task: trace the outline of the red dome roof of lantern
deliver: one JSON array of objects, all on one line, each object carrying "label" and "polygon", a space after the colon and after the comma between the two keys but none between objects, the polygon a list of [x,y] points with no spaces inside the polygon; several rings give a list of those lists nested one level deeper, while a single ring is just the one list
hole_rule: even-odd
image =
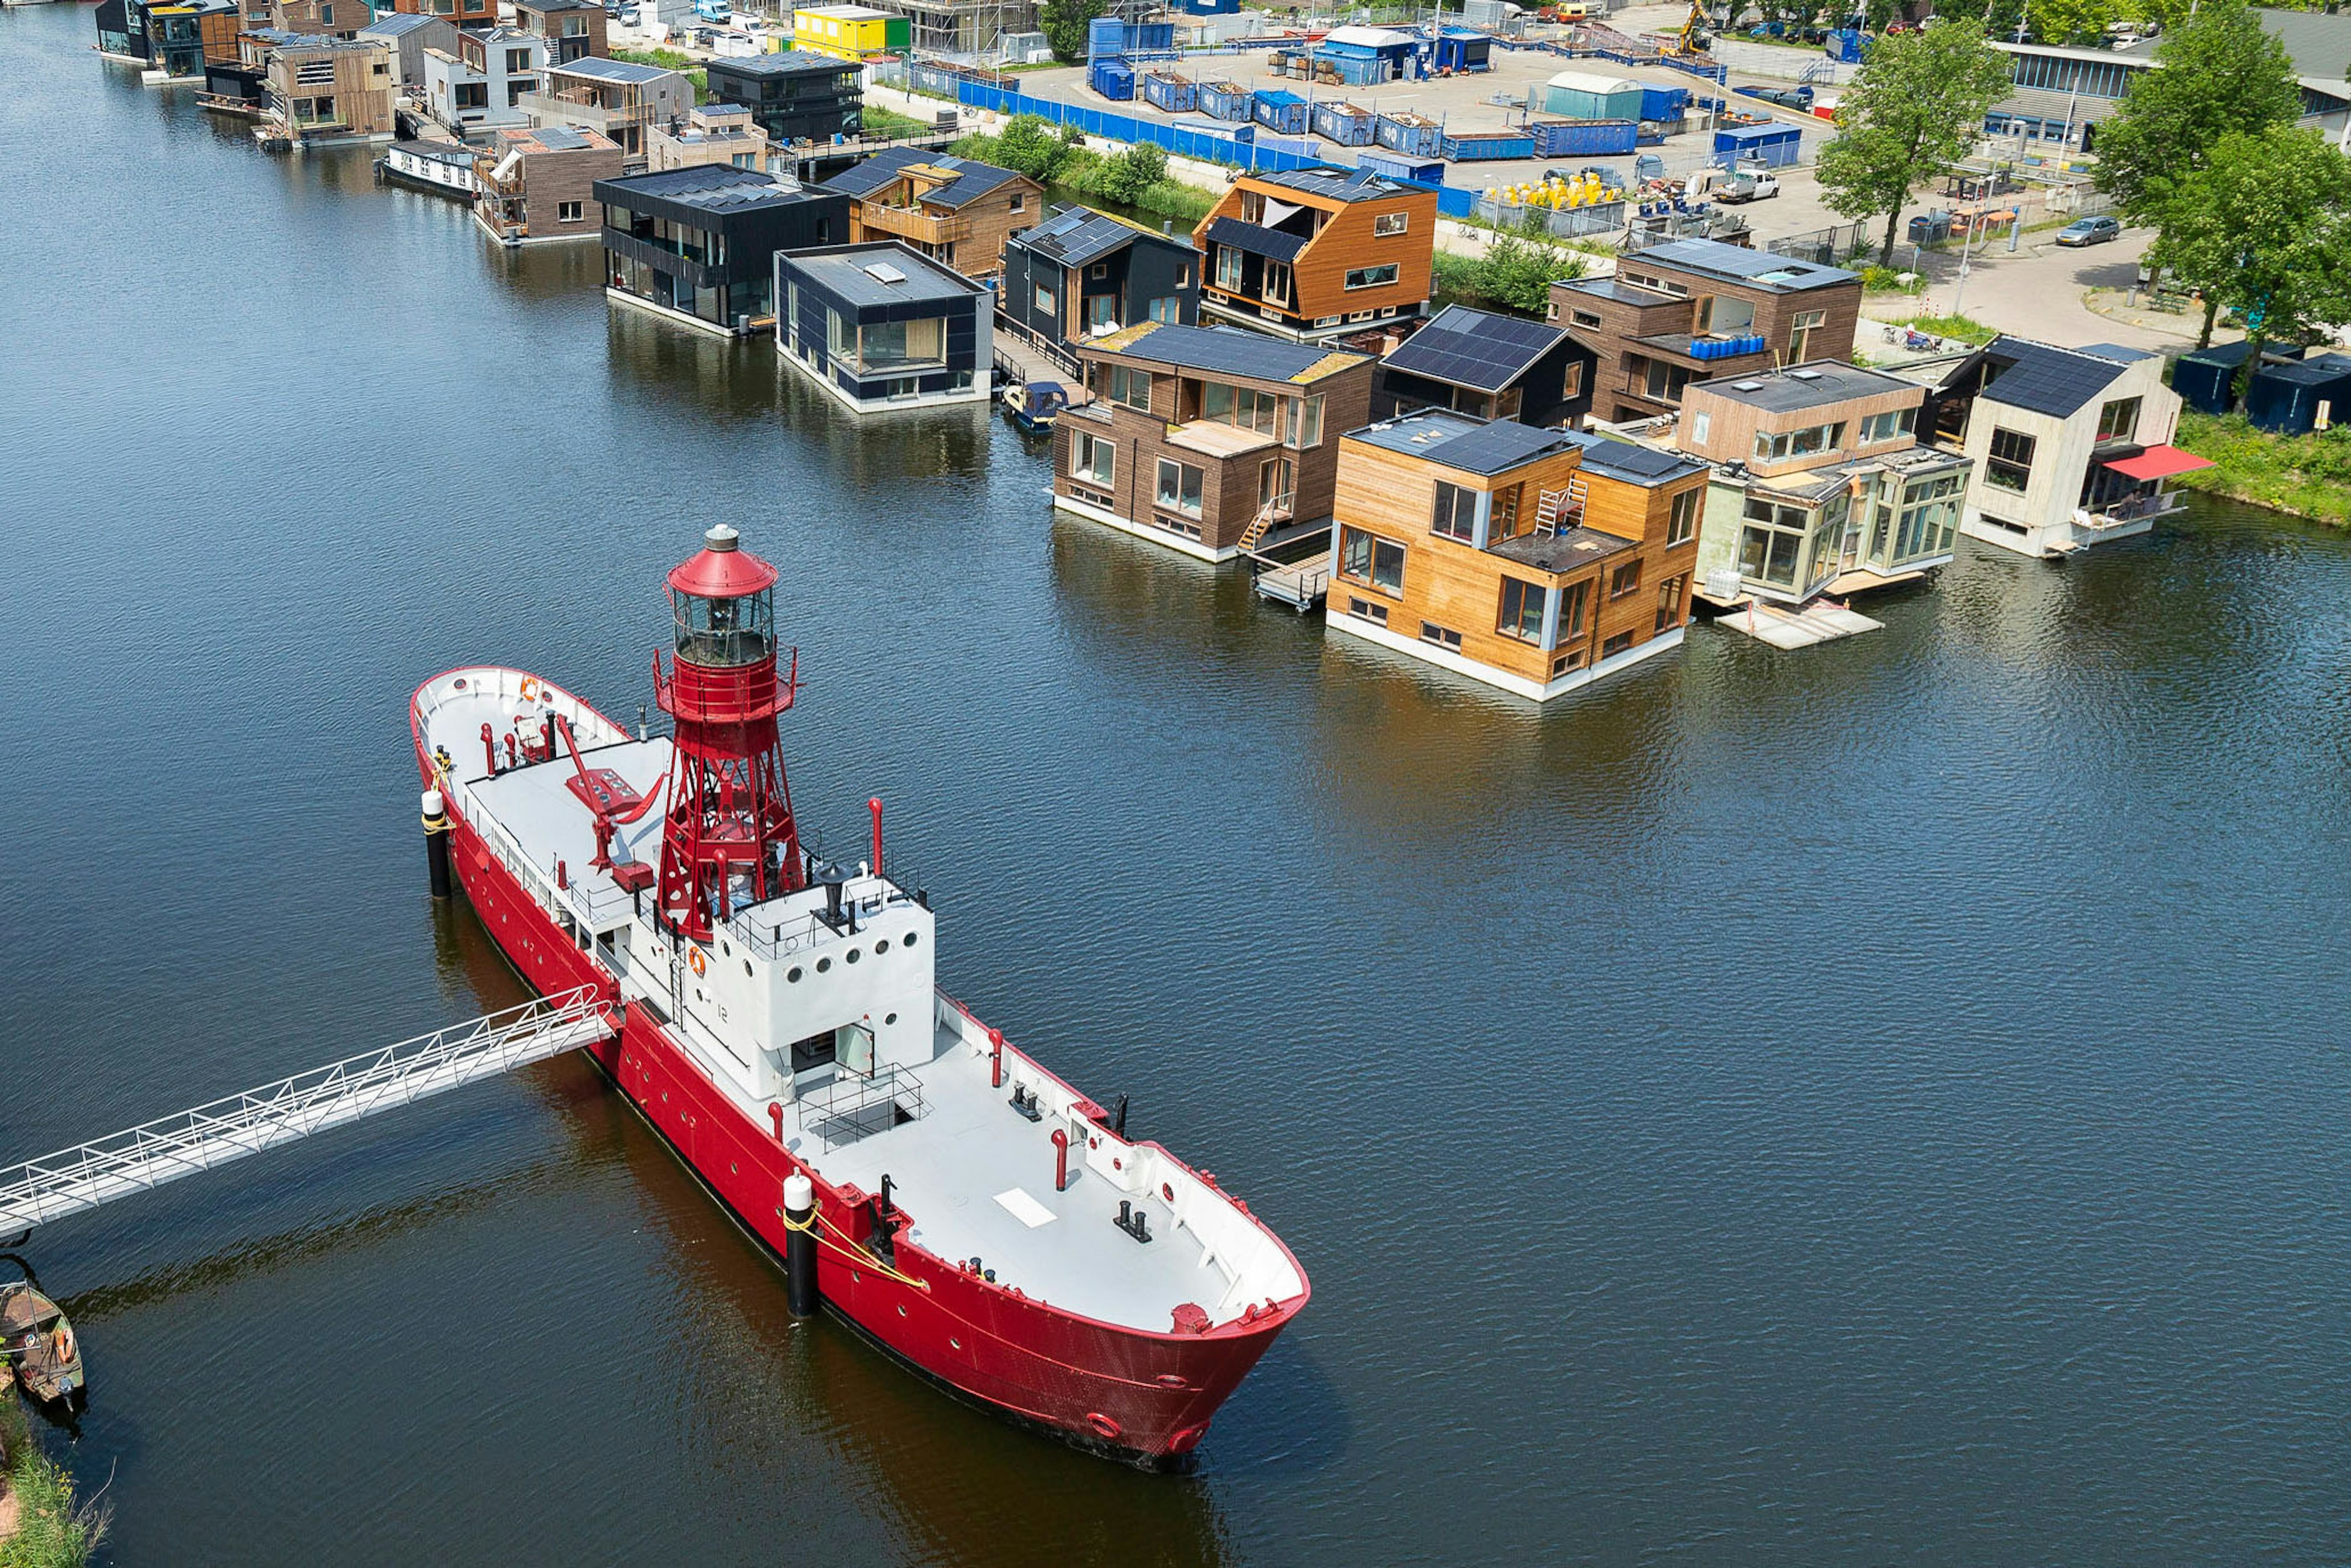
[{"label": "red dome roof of lantern", "polygon": [[705,599],[741,598],[770,588],[778,579],[778,570],[759,557],[739,549],[737,530],[722,523],[707,530],[705,548],[694,557],[674,569],[667,580],[672,590]]}]

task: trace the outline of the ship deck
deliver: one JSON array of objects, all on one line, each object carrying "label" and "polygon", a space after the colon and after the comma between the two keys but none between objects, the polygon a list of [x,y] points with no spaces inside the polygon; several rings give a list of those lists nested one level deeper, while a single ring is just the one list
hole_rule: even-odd
[{"label": "ship deck", "polygon": [[885,1171],[892,1178],[893,1200],[914,1216],[911,1239],[954,1262],[977,1257],[1004,1283],[1063,1310],[1124,1325],[1166,1333],[1176,1306],[1193,1301],[1220,1322],[1230,1283],[1196,1237],[1176,1221],[1168,1206],[1155,1197],[1146,1203],[1152,1241],[1138,1242],[1113,1224],[1122,1196],[1104,1177],[1084,1168],[1082,1145],[1071,1149],[1070,1186],[1054,1191],[1053,1115],[1033,1124],[1010,1108],[1011,1074],[1002,1091],[991,1088],[986,1058],[943,1029],[940,1055],[917,1071],[927,1109],[924,1116],[828,1149],[809,1134],[799,1152],[828,1179],[877,1192]]}]

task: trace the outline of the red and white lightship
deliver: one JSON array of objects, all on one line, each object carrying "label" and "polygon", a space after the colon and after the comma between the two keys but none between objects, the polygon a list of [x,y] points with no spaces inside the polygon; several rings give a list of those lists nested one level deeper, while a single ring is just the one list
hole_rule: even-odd
[{"label": "red and white lightship", "polygon": [[674,659],[653,661],[656,701],[674,721],[674,737],[633,735],[569,692],[532,674],[490,666],[449,670],[417,689],[410,710],[431,831],[443,808],[448,859],[486,926],[523,976],[544,994],[596,987],[617,1027],[590,1054],[742,1224],[787,1260],[795,1311],[822,1302],[875,1343],[949,1389],[1085,1447],[1157,1466],[1194,1449],[1217,1409],[1309,1297],[1308,1281],[1286,1247],[1241,1203],[1155,1143],[1129,1141],[1116,1119],[935,989],[933,914],[922,898],[883,875],[879,802],[870,862],[831,867],[802,850],[785,779],[776,722],[797,695],[797,654],[779,671],[771,599],[777,573],[721,526],[667,579],[675,621]]}]

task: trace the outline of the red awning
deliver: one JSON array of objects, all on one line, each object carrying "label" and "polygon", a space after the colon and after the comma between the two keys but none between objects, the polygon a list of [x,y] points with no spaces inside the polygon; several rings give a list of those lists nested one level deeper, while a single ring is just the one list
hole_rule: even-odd
[{"label": "red awning", "polygon": [[2159,444],[2148,447],[2136,456],[2110,461],[2103,465],[2114,472],[2137,480],[2156,480],[2213,466],[2212,462],[2171,445]]}]

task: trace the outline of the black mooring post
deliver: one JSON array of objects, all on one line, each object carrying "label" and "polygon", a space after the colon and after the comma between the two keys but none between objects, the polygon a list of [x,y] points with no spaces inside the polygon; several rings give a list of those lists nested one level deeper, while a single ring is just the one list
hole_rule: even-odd
[{"label": "black mooring post", "polygon": [[1122,1138],[1125,1137],[1128,1105],[1128,1097],[1122,1093],[1116,1100],[1113,1115],[1113,1131],[1118,1136]]},{"label": "black mooring post", "polygon": [[428,789],[422,795],[422,811],[428,864],[429,889],[434,899],[445,900],[452,896],[451,871],[449,855],[450,822],[445,813],[444,798],[438,789]]},{"label": "black mooring post", "polygon": [[814,1232],[814,1185],[804,1173],[795,1171],[784,1179],[782,1194],[789,1227],[785,1243],[789,1310],[796,1316],[805,1317],[816,1314],[820,1302],[817,1271],[817,1243]]}]

